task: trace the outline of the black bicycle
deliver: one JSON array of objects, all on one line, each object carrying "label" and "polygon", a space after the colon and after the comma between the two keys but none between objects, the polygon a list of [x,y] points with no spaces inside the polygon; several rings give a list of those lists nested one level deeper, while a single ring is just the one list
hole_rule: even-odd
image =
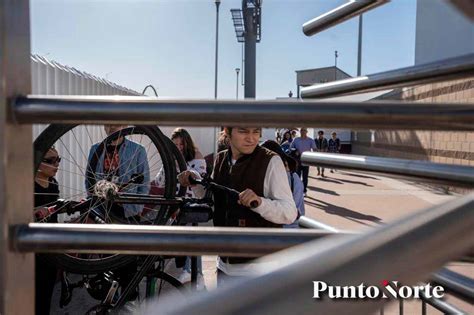
[{"label": "black bicycle", "polygon": [[[42,209],[48,210],[35,217],[35,222],[42,223],[60,222],[65,223],[126,224],[143,224],[164,225],[208,222],[212,215],[210,198],[198,199],[183,198],[186,188],[177,186],[176,174],[187,169],[184,159],[174,144],[156,126],[132,126],[106,136],[101,127],[81,125],[50,125],[37,138],[34,143],[35,161],[35,175],[45,164],[45,155],[53,145],[61,156],[56,176],[61,199],[48,204],[38,205]],[[63,278],[63,286],[61,304],[65,305],[71,300],[73,287],[86,287],[90,295],[101,301],[90,313],[99,313],[119,308],[125,303],[130,293],[137,288],[145,277],[147,285],[146,296],[159,296],[163,291],[176,290],[182,293],[183,287],[178,280],[165,272],[164,267],[170,257],[154,256],[139,257],[131,255],[111,254],[93,254],[66,253],[40,255],[66,272],[82,275],[82,279],[74,284]],[[101,164],[111,144],[117,143],[117,139],[127,143],[133,142],[136,149],[128,158],[118,162],[119,169],[128,174],[127,181],[117,181],[116,174],[104,172]],[[137,271],[130,283],[117,294],[118,284],[118,276],[114,271],[137,261],[139,261]],[[223,191],[237,198],[239,192],[217,184],[207,179],[195,181],[213,191]],[[129,218],[117,212],[116,204],[122,207],[127,204],[144,206],[140,213]],[[150,187],[151,177],[155,174],[161,174],[161,187],[158,191]],[[138,154],[143,154],[143,149],[146,153],[146,162],[137,162]],[[146,163],[148,167],[142,167],[142,173],[136,173],[136,164]],[[195,262],[192,266],[194,276],[196,273]],[[139,187],[142,193],[137,193]]]},{"label": "black bicycle", "polygon": [[[49,209],[46,216],[35,216],[34,220],[38,223],[49,223],[53,222],[68,223],[129,224],[164,225],[178,209],[181,202],[178,198],[184,195],[185,187],[177,189],[176,173],[186,170],[185,162],[175,145],[155,126],[131,126],[107,136],[102,126],[84,125],[49,125],[34,141],[34,174],[46,167],[54,167],[44,163],[49,148],[54,147],[61,156],[61,161],[57,169],[56,178],[61,201],[55,201],[48,204],[37,204],[37,209]],[[43,255],[46,260],[69,272],[84,274],[95,274],[120,268],[134,261],[135,257],[129,255],[93,254],[88,255],[67,253]],[[127,183],[114,181],[114,174],[99,170],[104,160],[105,150],[120,138],[124,144],[134,148],[123,160],[118,161],[117,167],[123,174],[127,174]],[[144,210],[129,218],[116,211],[117,198],[121,198],[120,204],[135,204]],[[161,187],[157,190],[152,189],[153,181],[156,174],[161,174]],[[109,193],[112,186],[118,194],[113,200],[101,192]],[[140,192],[141,196],[124,195],[129,191]],[[138,163],[140,154],[147,157]],[[143,171],[137,174],[137,168]]]},{"label": "black bicycle", "polygon": [[[185,294],[190,290],[170,274],[165,271],[165,267],[172,257],[156,256],[149,256],[132,256],[137,262],[137,270],[128,284],[119,291],[119,285],[120,275],[112,271],[103,272],[96,275],[83,275],[81,280],[73,283],[67,279],[66,273],[63,273],[60,304],[61,308],[66,305],[72,300],[72,293],[75,288],[86,288],[90,296],[101,302],[88,310],[85,314],[106,314],[114,310],[120,309],[137,290],[144,279],[146,288],[144,298],[159,298],[163,294]],[[174,199],[179,210],[172,215],[168,223],[180,225],[208,222],[212,217],[212,201],[208,198],[201,199],[185,198]],[[68,212],[76,213],[88,209],[89,200],[76,204],[71,202],[67,205],[61,204],[61,212]],[[121,198],[121,200],[129,198],[118,193],[114,189],[104,192],[107,199]],[[157,203],[165,200],[156,197],[146,196],[146,203],[153,199]],[[93,212],[89,215],[96,220],[104,220],[99,213]],[[197,267],[194,261],[192,267],[192,273],[197,274]],[[208,186],[204,181],[202,184]],[[130,198],[137,198],[135,195]],[[169,199],[167,202],[171,204]]]}]

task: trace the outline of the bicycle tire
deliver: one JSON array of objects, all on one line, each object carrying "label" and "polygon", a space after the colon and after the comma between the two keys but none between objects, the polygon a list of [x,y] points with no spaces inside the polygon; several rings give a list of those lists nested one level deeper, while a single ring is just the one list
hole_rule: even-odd
[{"label": "bicycle tire", "polygon": [[[146,277],[155,278],[164,282],[168,284],[178,291],[182,294],[184,295],[188,293],[189,293],[189,289],[185,286],[176,278],[170,274],[160,270],[155,270],[146,275],[148,276]],[[151,298],[156,297],[156,293],[154,291],[151,295],[147,295],[146,298]]]},{"label": "bicycle tire", "polygon": [[[46,260],[71,273],[92,274],[120,268],[130,263],[136,259],[136,256],[115,254],[97,259],[83,259],[66,254],[48,254],[46,255],[40,255]],[[141,133],[149,137],[159,153],[165,170],[165,183],[166,181],[164,196],[166,198],[174,198],[176,191],[176,176],[175,157],[170,153],[169,144],[165,139],[167,139],[157,127],[147,126],[135,126],[137,134]],[[35,175],[45,154],[61,137],[79,125],[65,125],[55,124],[47,127],[37,138],[34,143],[34,173]]]}]

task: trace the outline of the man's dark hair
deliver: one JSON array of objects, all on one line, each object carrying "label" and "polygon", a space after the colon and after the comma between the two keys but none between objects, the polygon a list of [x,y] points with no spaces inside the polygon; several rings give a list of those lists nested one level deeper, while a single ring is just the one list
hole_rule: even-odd
[{"label": "man's dark hair", "polygon": [[318,135],[324,135],[324,131],[323,130],[319,130],[318,133]]}]

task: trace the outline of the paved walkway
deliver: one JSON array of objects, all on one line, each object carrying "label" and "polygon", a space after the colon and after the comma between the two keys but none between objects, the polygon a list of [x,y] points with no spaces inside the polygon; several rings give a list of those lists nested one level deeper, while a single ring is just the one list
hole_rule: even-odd
[{"label": "paved walkway", "polygon": [[[332,173],[327,169],[325,173],[326,177],[317,176],[316,168],[311,168],[308,187],[308,191],[305,201],[306,216],[342,230],[362,231],[387,223],[429,207],[445,202],[458,196],[449,192],[442,188],[436,189],[425,184],[356,172],[340,171]],[[210,289],[215,288],[215,256],[204,256],[204,271],[207,287]],[[472,264],[454,262],[449,265],[450,269],[474,278],[474,268]],[[404,301],[404,308],[405,314],[421,314],[421,303],[417,301]],[[469,310],[468,314],[474,314],[474,307],[449,296],[448,301],[460,307],[465,310]],[[399,306],[395,302],[386,307],[384,314],[399,314]],[[439,312],[428,306],[428,314],[439,314]]]}]

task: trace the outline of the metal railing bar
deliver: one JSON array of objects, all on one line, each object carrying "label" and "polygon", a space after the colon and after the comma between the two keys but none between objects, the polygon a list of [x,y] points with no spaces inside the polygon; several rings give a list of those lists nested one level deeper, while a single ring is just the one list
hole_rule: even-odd
[{"label": "metal railing bar", "polygon": [[[102,253],[147,254],[158,254],[190,256],[195,255],[219,255],[245,257],[257,257],[277,251],[322,237],[333,235],[335,233],[324,231],[288,229],[193,227],[145,226],[115,225],[77,224],[45,224],[32,223],[13,227],[11,236],[13,249],[22,252],[48,252]],[[350,234],[350,232],[345,232],[341,234]]]},{"label": "metal railing bar", "polygon": [[468,314],[468,313],[460,309],[455,306],[440,299],[435,298],[431,297],[430,298],[426,297],[425,293],[420,291],[420,297],[423,302],[425,302],[445,314]]},{"label": "metal railing bar", "polygon": [[388,2],[390,0],[352,0],[332,10],[309,21],[303,24],[302,28],[305,35],[310,36],[314,35],[324,30],[334,26],[343,22],[353,17],[357,16]]},{"label": "metal railing bar", "polygon": [[422,315],[426,315],[427,311],[426,302],[422,300],[421,305],[421,313]]},{"label": "metal railing bar", "polygon": [[[173,305],[174,311],[170,314],[187,314],[191,312],[205,314],[216,310],[217,304],[219,314],[315,314],[345,314],[349,309],[351,314],[370,314],[379,311],[385,299],[371,301],[367,304],[357,300],[312,299],[314,287],[313,281],[323,281],[329,285],[356,286],[362,284],[380,286],[383,279],[397,280],[406,285],[414,285],[429,278],[431,272],[438,270],[448,262],[457,258],[472,247],[474,238],[474,210],[474,193],[425,210],[363,234],[341,237],[334,236],[329,239],[311,242],[277,253],[264,257],[261,262],[273,261],[278,263],[270,266],[265,264],[264,270],[257,270],[258,277],[242,280],[231,285],[209,292],[205,296],[197,297],[179,305]],[[439,246],[445,244],[450,246]]]},{"label": "metal railing bar", "polygon": [[[474,303],[474,280],[463,275],[457,273],[445,268],[444,268],[439,271],[433,274],[431,278],[431,281],[440,285],[444,287],[449,293],[454,295],[462,299],[471,303]],[[304,228],[326,230],[330,232],[336,233],[340,232],[336,228],[332,227],[320,222],[305,216],[301,216],[298,221],[300,227]]]},{"label": "metal railing bar", "polygon": [[474,76],[474,54],[468,54],[463,56],[446,59],[439,61],[383,72],[370,75],[340,80],[328,83],[315,85],[301,88],[301,98],[323,98],[355,94],[377,91],[394,88],[425,84],[464,78]]},{"label": "metal railing bar", "polygon": [[301,101],[276,100],[256,101],[245,100],[239,101],[201,100],[197,101],[175,100],[160,100],[141,97],[50,97],[29,96],[16,99],[13,104],[15,120],[24,124],[41,123],[83,123],[100,124],[105,123],[142,124],[152,123],[167,126],[183,125],[188,126],[222,126],[229,125],[271,127],[286,125],[314,125],[358,129],[451,130],[474,130],[474,104],[424,103],[386,102],[380,101],[368,103],[345,102]]},{"label": "metal railing bar", "polygon": [[474,305],[474,280],[461,274],[455,272],[445,268],[444,268],[432,275],[432,281],[444,287],[449,293],[454,295]]},{"label": "metal railing bar", "polygon": [[305,216],[301,216],[298,220],[298,223],[299,227],[310,229],[318,229],[327,231],[335,233],[339,233],[339,230],[333,227]]},{"label": "metal railing bar", "polygon": [[393,175],[399,177],[415,179],[418,181],[422,180],[432,182],[447,184],[455,186],[465,186],[470,187],[474,186],[474,167],[458,165],[436,163],[432,162],[413,160],[378,157],[339,154],[308,152],[302,154],[301,160],[304,165],[328,167],[349,170],[356,170],[373,173]]}]

